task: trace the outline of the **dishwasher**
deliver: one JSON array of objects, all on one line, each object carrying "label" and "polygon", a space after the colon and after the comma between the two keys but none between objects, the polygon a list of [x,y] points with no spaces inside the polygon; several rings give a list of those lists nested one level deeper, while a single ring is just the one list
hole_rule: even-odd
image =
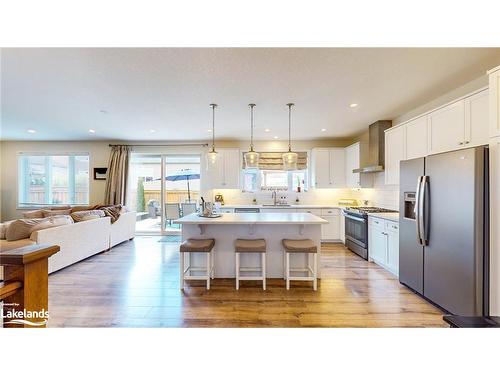
[{"label": "dishwasher", "polygon": [[260,213],[260,208],[256,207],[248,207],[246,208],[235,208],[234,211],[236,213]]}]

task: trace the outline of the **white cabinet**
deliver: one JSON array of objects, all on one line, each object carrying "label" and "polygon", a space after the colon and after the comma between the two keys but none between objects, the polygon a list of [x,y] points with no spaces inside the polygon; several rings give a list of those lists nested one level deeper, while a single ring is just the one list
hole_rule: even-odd
[{"label": "white cabinet", "polygon": [[312,180],[314,188],[338,188],[345,187],[345,153],[343,148],[320,148],[312,150]]},{"label": "white cabinet", "polygon": [[429,138],[430,146],[429,150],[431,154],[449,151],[463,147],[465,136],[465,104],[464,100],[461,100],[444,107],[429,114]]},{"label": "white cabinet", "polygon": [[410,159],[422,157],[427,156],[428,152],[428,116],[424,116],[408,122],[405,126],[406,126],[405,142],[406,144],[406,159]]},{"label": "white cabinet", "polygon": [[340,219],[340,239],[343,244],[345,244],[345,217],[343,213],[344,212],[341,212]]},{"label": "white cabinet", "polygon": [[500,137],[495,137],[490,139],[490,223],[490,314],[496,316],[500,315]]},{"label": "white cabinet", "polygon": [[239,189],[240,185],[239,186],[240,172],[242,167],[241,163],[240,152],[238,149],[217,149],[218,156],[214,164],[207,162],[207,176],[208,180],[207,187],[210,189]]},{"label": "white cabinet", "polygon": [[489,72],[489,118],[489,133],[490,137],[500,136],[500,67],[498,67]]},{"label": "white cabinet", "polygon": [[484,90],[465,99],[465,132],[464,147],[473,147],[488,144],[489,138],[489,94],[488,90]]},{"label": "white cabinet", "polygon": [[385,133],[385,183],[389,185],[394,185],[399,184],[399,175],[400,161],[406,159],[406,146],[405,132],[406,128],[403,126],[392,129],[388,129]]},{"label": "white cabinet", "polygon": [[369,236],[368,243],[369,259],[374,262],[383,267],[392,273],[397,276],[399,269],[399,224],[390,220],[370,217],[368,226]]},{"label": "white cabinet", "polygon": [[[373,186],[373,178],[372,174],[362,173],[354,173],[353,170],[359,168],[360,168],[362,162],[361,158],[362,152],[362,148],[368,148],[368,145],[360,142],[357,142],[345,148],[345,175],[346,187],[355,188],[367,188]],[[365,151],[364,154],[367,154],[368,150]]]},{"label": "white cabinet", "polygon": [[340,226],[340,222],[341,218],[340,214],[340,210],[335,208],[331,209],[321,209],[321,217],[329,222],[321,226],[322,236],[322,240],[327,241],[339,241],[341,237]]}]

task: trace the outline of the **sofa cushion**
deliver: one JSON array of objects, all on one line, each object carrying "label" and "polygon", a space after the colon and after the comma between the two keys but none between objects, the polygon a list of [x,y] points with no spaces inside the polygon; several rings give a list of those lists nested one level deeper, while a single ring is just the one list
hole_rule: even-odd
[{"label": "sofa cushion", "polygon": [[57,216],[52,216],[47,219],[49,220],[43,221],[41,222],[32,227],[31,233],[32,232],[37,231],[49,228],[72,224],[74,223],[74,221],[70,215],[59,215]]},{"label": "sofa cushion", "polygon": [[35,242],[31,240],[26,238],[27,239],[22,239],[14,241],[1,240],[0,243],[0,252],[1,252],[17,248],[31,245],[35,244]]},{"label": "sofa cushion", "polygon": [[71,213],[82,211],[88,211],[94,209],[94,205],[88,205],[84,206],[75,206],[71,208]]},{"label": "sofa cushion", "polygon": [[27,211],[22,213],[23,217],[23,218],[28,219],[39,218],[43,218],[43,210],[34,210],[32,211]]},{"label": "sofa cushion", "polygon": [[70,215],[71,211],[71,209],[63,209],[59,210],[42,210],[43,216],[43,217],[47,218],[47,217],[63,215]]},{"label": "sofa cushion", "polygon": [[92,216],[105,217],[106,215],[104,211],[102,210],[89,210],[85,211],[80,211],[72,213],[71,216],[75,222],[79,222],[84,220],[82,219],[87,216]]}]

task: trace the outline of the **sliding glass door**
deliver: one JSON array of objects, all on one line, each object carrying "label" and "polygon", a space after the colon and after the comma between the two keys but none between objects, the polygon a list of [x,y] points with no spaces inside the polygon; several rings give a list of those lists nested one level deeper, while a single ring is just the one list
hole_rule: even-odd
[{"label": "sliding glass door", "polygon": [[131,156],[129,185],[128,190],[128,206],[137,213],[136,233],[141,234],[175,234],[180,232],[180,226],[172,222],[176,219],[193,212],[197,209],[197,202],[199,197],[200,183],[200,155],[159,154],[139,153],[133,152]]}]

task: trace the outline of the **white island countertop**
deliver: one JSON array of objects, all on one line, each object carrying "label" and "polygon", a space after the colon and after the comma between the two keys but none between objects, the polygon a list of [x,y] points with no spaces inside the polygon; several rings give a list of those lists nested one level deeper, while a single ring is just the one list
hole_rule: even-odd
[{"label": "white island countertop", "polygon": [[301,225],[318,224],[328,224],[328,221],[310,213],[228,213],[220,214],[223,216],[216,218],[207,218],[201,217],[196,213],[188,215],[174,221],[175,224],[216,225],[226,225],[231,224],[235,225],[248,224],[252,225],[285,224],[297,224]]}]

